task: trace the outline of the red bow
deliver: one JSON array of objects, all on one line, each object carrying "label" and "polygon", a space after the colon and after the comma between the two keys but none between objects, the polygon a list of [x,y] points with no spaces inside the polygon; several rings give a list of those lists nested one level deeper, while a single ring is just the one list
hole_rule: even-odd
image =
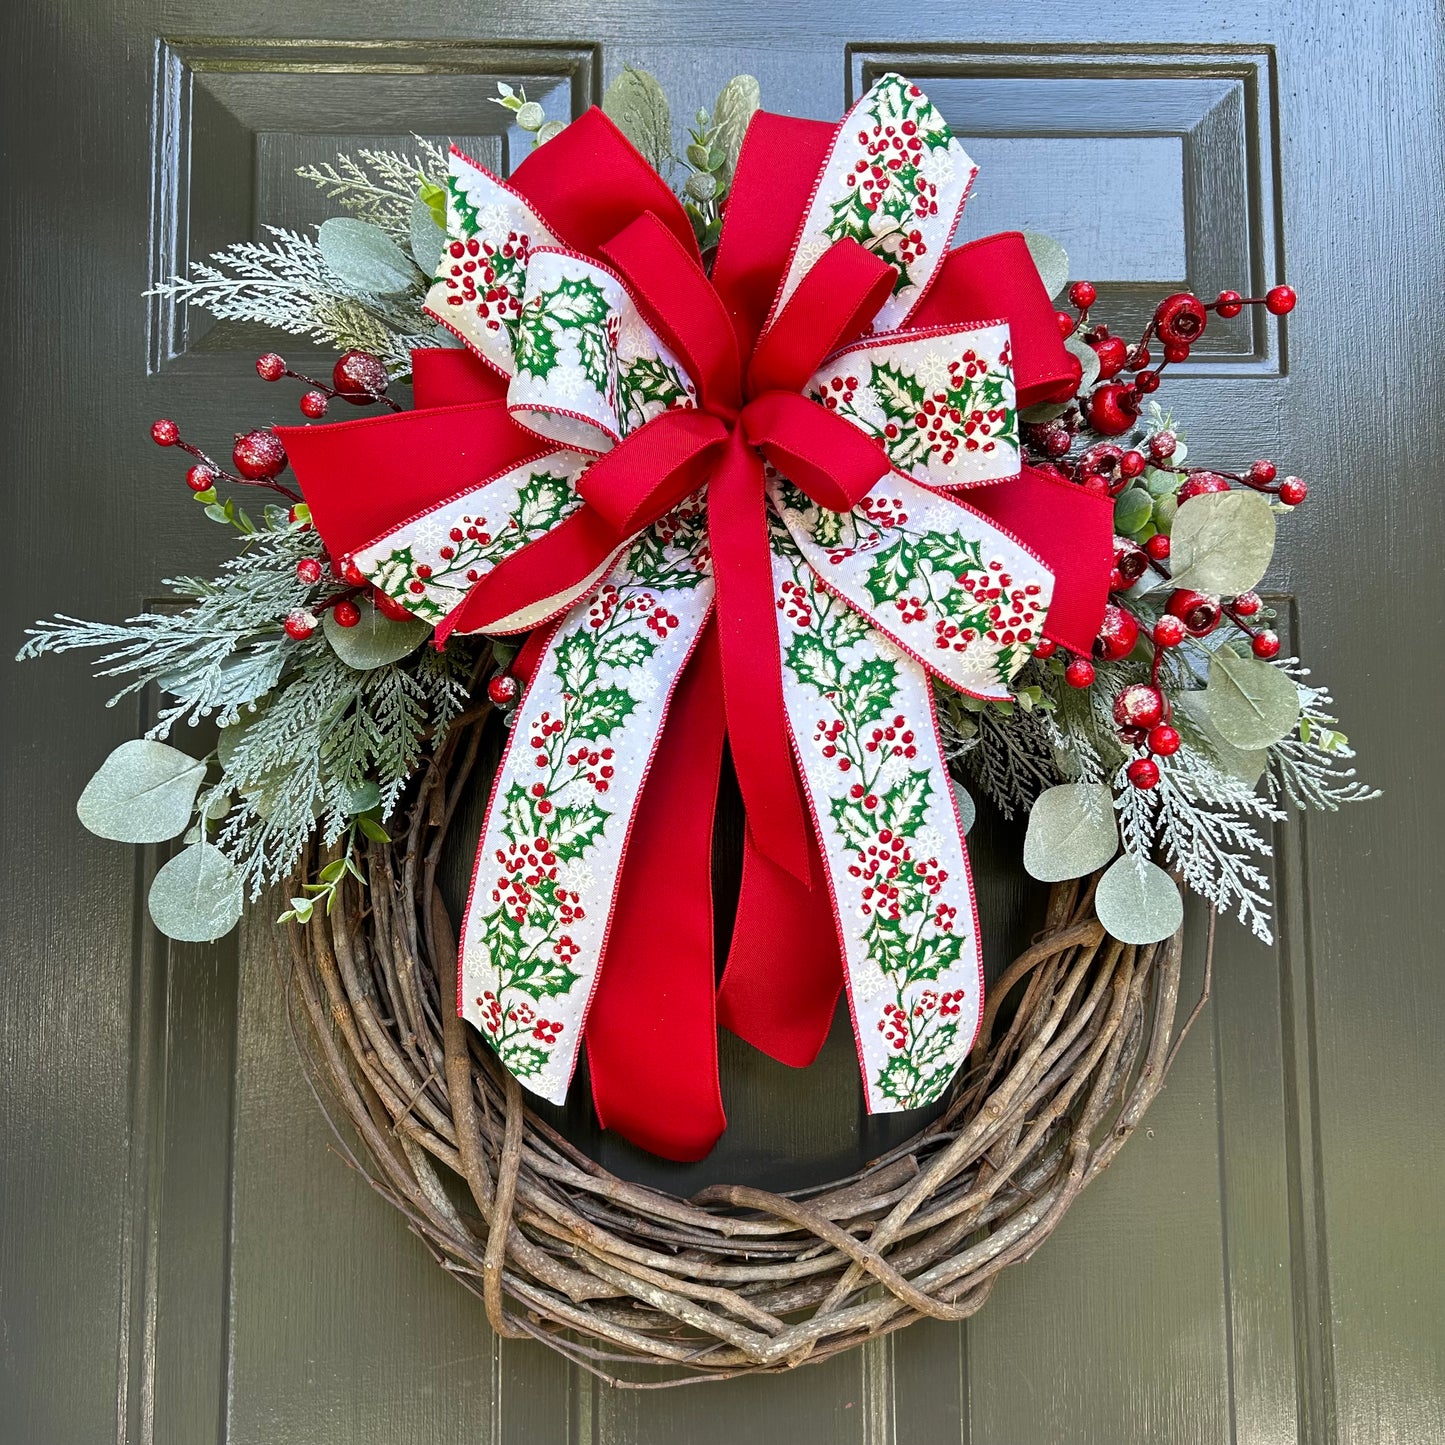
[{"label": "red bow", "polygon": [[[511,630],[548,598],[552,615],[596,586],[624,542],[706,484],[707,535],[716,583],[716,626],[705,627],[678,686],[630,831],[600,974],[585,1019],[594,1103],[601,1121],[658,1154],[689,1160],[706,1154],[725,1125],[717,1077],[716,1021],[788,1064],[810,1063],[827,1035],[843,978],[834,920],[789,740],[770,558],[764,458],[822,508],[847,513],[892,469],[880,443],[800,393],[825,358],[866,331],[895,286],[895,268],[851,239],[835,242],[778,307],[775,302],[836,126],[758,113],[748,131],[711,280],[704,271],[689,221],[669,190],[600,111],[591,110],[519,166],[510,183],[569,250],[609,268],[696,385],[696,407],[666,411],[624,437],[576,479],[586,505],[484,574],[436,629],[439,644],[452,631]],[[319,531],[335,555],[350,554],[399,523],[536,454],[539,439],[507,413],[506,384],[463,351],[415,353],[415,412],[283,434]],[[1071,395],[1079,374],[1021,236],[1004,233],[949,253],[908,322],[918,329],[1006,319],[1019,407]],[[972,506],[1039,556],[1056,579],[1044,633],[1077,651],[1089,650],[1103,610],[1112,545],[1108,502],[1028,471],[969,493]],[[713,810],[726,737],[748,816],[741,895],[722,987],[714,992],[711,868]],[[539,627],[519,663],[535,663],[549,634]]]}]

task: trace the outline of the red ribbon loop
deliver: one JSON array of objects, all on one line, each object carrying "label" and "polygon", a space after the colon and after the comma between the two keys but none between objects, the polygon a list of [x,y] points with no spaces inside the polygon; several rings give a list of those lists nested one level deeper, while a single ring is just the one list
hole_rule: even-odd
[{"label": "red ribbon loop", "polygon": [[891,293],[897,274],[890,265],[852,239],[839,240],[811,267],[758,343],[748,366],[747,389],[750,396],[757,397],[771,391],[798,393],[828,354],[865,332]]},{"label": "red ribbon loop", "polygon": [[776,468],[822,506],[836,512],[848,511],[860,501],[891,468],[882,447],[847,421],[795,392],[771,391],[748,402],[740,422],[749,443],[759,449]]},{"label": "red ribbon loop", "polygon": [[706,466],[719,446],[727,439],[728,428],[718,417],[699,411],[670,411],[653,419],[588,468],[576,485],[581,496],[613,525],[620,541],[657,520],[692,493],[705,479]]}]

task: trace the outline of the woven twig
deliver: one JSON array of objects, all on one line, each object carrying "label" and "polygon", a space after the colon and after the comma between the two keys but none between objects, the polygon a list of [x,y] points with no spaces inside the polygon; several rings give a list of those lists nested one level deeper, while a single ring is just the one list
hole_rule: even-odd
[{"label": "woven twig", "polygon": [[[518,1085],[456,1012],[456,939],[435,881],[442,843],[478,754],[484,708],[453,729],[426,772],[397,841],[367,849],[368,889],[344,885],[332,915],[287,928],[297,1038],[313,1079],[352,1125],[336,1134],[345,1154],[406,1216],[441,1264],[480,1297],[497,1334],[538,1338],[614,1384],[646,1389],[814,1363],[922,1318],[962,1320],[981,1308],[1001,1271],[1037,1250],[1087,1183],[1110,1162],[1159,1090],[1168,1068],[1180,977],[1181,936],[1140,949],[1109,939],[1092,911],[1094,879],[1054,885],[1043,933],[994,984],[976,1047],[942,1114],[912,1138],[848,1177],[824,1186],[779,1195],[742,1184],[712,1186],[689,1200],[616,1178],[527,1109]],[[1001,1011],[1014,1007],[996,1038]]]}]

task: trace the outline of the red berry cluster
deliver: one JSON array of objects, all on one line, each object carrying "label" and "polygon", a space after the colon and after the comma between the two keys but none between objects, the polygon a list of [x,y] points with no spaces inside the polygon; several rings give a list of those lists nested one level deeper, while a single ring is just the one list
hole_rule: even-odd
[{"label": "red berry cluster", "polygon": [[300,398],[299,409],[309,419],[319,419],[326,414],[330,400],[338,397],[354,405],[368,405],[379,401],[395,412],[403,409],[387,393],[390,377],[382,361],[372,354],[356,348],[343,353],[334,364],[330,385],[289,368],[281,356],[273,352],[262,354],[255,363],[258,375],[265,381],[274,382],[286,377],[304,382],[308,388]]},{"label": "red berry cluster", "polygon": [[447,303],[454,306],[473,305],[477,315],[492,332],[499,331],[503,324],[514,322],[520,315],[522,298],[510,283],[530,252],[530,237],[512,230],[502,246],[472,238],[451,241],[447,253],[451,261],[442,279],[448,291]]}]

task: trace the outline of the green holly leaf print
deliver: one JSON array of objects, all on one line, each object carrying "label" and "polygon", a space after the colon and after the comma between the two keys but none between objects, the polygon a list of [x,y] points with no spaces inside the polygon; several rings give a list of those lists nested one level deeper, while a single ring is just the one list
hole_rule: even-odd
[{"label": "green holly leaf print", "polygon": [[908,773],[900,782],[881,794],[878,811],[879,826],[889,828],[909,838],[921,825],[926,815],[932,789],[929,772],[922,770]]},{"label": "green holly leaf print", "polygon": [[553,850],[560,859],[571,860],[578,858],[601,836],[611,815],[594,802],[587,801],[580,804],[557,805],[546,821],[546,836]]},{"label": "green holly leaf print", "polygon": [[906,422],[911,425],[925,398],[924,386],[912,375],[887,361],[873,366],[869,386],[878,403],[889,419],[901,425]]},{"label": "green holly leaf print", "polygon": [[447,175],[446,186],[453,210],[456,214],[460,231],[464,237],[475,235],[478,230],[478,208],[472,205],[468,198],[466,191],[455,175]]},{"label": "green holly leaf print", "polygon": [[538,821],[534,806],[534,799],[520,783],[513,783],[503,800],[501,817],[503,833],[513,843],[529,842],[539,836]]},{"label": "green holly leaf print", "polygon": [[590,689],[577,700],[577,710],[571,732],[576,737],[596,740],[609,737],[636,708],[636,700],[622,688],[611,686],[598,686]]},{"label": "green holly leaf print", "polygon": [[861,940],[871,961],[900,988],[908,982],[908,970],[912,947],[912,929],[901,919],[894,919],[873,913],[863,931]]},{"label": "green holly leaf print", "polygon": [[578,499],[568,478],[549,473],[542,473],[528,478],[518,489],[516,507],[512,515],[518,531],[527,537],[539,535],[551,529],[577,508]]},{"label": "green holly leaf print", "polygon": [[827,599],[825,594],[819,593],[817,599],[820,610],[814,630],[816,635],[828,649],[835,653],[842,652],[868,637],[870,630],[868,623],[851,607],[841,601],[833,602]]},{"label": "green holly leaf print", "polygon": [[659,357],[640,356],[621,366],[619,371],[617,409],[627,430],[634,429],[661,412],[675,405],[687,395],[687,390],[677,372]]},{"label": "green holly leaf print", "polygon": [[581,977],[565,963],[554,957],[549,959],[532,958],[521,963],[506,978],[507,985],[537,999],[562,996],[570,992]]},{"label": "green holly leaf print", "polygon": [[829,809],[832,820],[844,843],[851,849],[862,849],[875,840],[875,826],[870,816],[854,801],[847,797],[836,797],[829,802]]},{"label": "green holly leaf print", "polygon": [[538,307],[528,305],[517,322],[513,342],[515,362],[518,370],[544,379],[557,366],[560,348],[557,332],[548,324],[545,315]]},{"label": "green holly leaf print", "polygon": [[510,1072],[519,1079],[531,1078],[541,1072],[549,1057],[547,1051],[533,1043],[524,1043],[513,1040],[508,1040],[496,1045],[496,1051]]},{"label": "green holly leaf print", "polygon": [[789,644],[786,655],[787,665],[799,682],[812,687],[825,697],[835,695],[843,685],[842,665],[835,649],[827,644],[816,632],[797,633]]},{"label": "green holly leaf print", "polygon": [[619,632],[603,639],[596,653],[597,665],[615,668],[629,668],[639,665],[653,656],[657,649],[657,642],[636,632]]},{"label": "green holly leaf print", "polygon": [[922,936],[907,963],[906,983],[936,981],[946,972],[956,967],[962,958],[967,942],[967,935],[929,931]]},{"label": "green holly leaf print", "polygon": [[927,580],[923,570],[923,556],[917,544],[906,535],[899,535],[895,543],[879,556],[864,579],[864,584],[873,602],[880,605],[895,598],[908,595],[916,589],[927,587]]},{"label": "green holly leaf print", "polygon": [[891,661],[876,656],[864,659],[849,669],[839,696],[839,710],[859,725],[877,722],[890,708],[897,688],[897,668]]}]

